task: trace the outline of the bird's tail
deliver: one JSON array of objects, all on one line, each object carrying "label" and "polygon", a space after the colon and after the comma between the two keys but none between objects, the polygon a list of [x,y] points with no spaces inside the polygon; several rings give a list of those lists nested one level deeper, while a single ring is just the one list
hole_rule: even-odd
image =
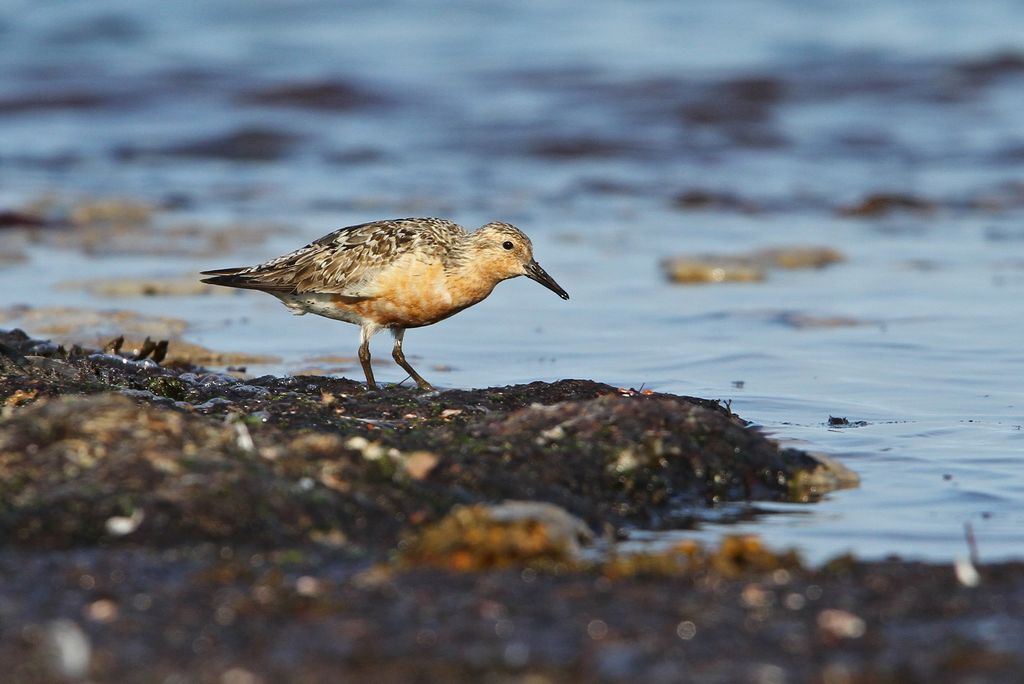
[{"label": "bird's tail", "polygon": [[234,268],[229,268],[204,271],[200,274],[211,277],[201,279],[201,282],[210,284],[236,288],[251,289],[262,289],[257,279],[245,273],[249,267],[238,267]]}]

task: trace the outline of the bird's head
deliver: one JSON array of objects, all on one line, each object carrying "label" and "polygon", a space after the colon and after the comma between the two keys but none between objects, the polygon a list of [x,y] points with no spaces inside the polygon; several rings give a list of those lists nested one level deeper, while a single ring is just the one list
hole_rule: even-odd
[{"label": "bird's head", "polygon": [[492,222],[483,226],[473,234],[474,259],[498,281],[524,275],[553,291],[563,299],[568,300],[570,295],[534,260],[531,240],[515,226],[501,222]]}]

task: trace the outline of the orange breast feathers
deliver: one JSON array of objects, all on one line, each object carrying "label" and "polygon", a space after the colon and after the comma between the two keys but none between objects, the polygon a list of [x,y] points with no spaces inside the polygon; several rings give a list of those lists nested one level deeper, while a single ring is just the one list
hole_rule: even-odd
[{"label": "orange breast feathers", "polygon": [[418,327],[432,324],[450,316],[484,299],[493,289],[496,283],[493,279],[473,270],[447,271],[439,260],[426,262],[413,259],[402,259],[378,274],[372,285],[373,296],[355,301],[342,295],[332,298],[335,305],[349,310],[384,327]]}]

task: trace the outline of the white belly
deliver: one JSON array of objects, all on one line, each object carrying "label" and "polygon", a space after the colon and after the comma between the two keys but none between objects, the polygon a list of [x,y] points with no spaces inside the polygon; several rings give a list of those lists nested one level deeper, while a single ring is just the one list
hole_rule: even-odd
[{"label": "white belly", "polygon": [[307,313],[311,313],[333,319],[361,325],[365,322],[362,316],[352,311],[337,306],[332,299],[335,295],[312,293],[297,295],[275,295],[296,315],[303,315]]}]

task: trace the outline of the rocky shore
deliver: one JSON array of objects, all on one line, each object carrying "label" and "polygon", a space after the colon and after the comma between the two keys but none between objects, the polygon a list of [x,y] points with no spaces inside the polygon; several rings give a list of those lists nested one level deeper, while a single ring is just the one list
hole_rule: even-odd
[{"label": "rocky shore", "polygon": [[836,488],[856,485],[856,475],[830,459],[779,446],[716,401],[617,388],[586,380],[428,393],[400,386],[374,392],[351,380],[315,376],[246,378],[167,360],[165,345],[99,350],[61,347],[14,330],[0,333],[0,446],[0,659],[9,682],[191,682],[448,681],[843,682],[1018,681],[1024,662],[1024,566],[1019,564],[949,566],[839,558],[820,568],[807,567],[793,552],[766,548],[755,538],[727,537],[714,549],[687,542],[627,553],[619,542],[628,529],[665,530],[692,527],[695,510],[728,501],[813,501]]}]

